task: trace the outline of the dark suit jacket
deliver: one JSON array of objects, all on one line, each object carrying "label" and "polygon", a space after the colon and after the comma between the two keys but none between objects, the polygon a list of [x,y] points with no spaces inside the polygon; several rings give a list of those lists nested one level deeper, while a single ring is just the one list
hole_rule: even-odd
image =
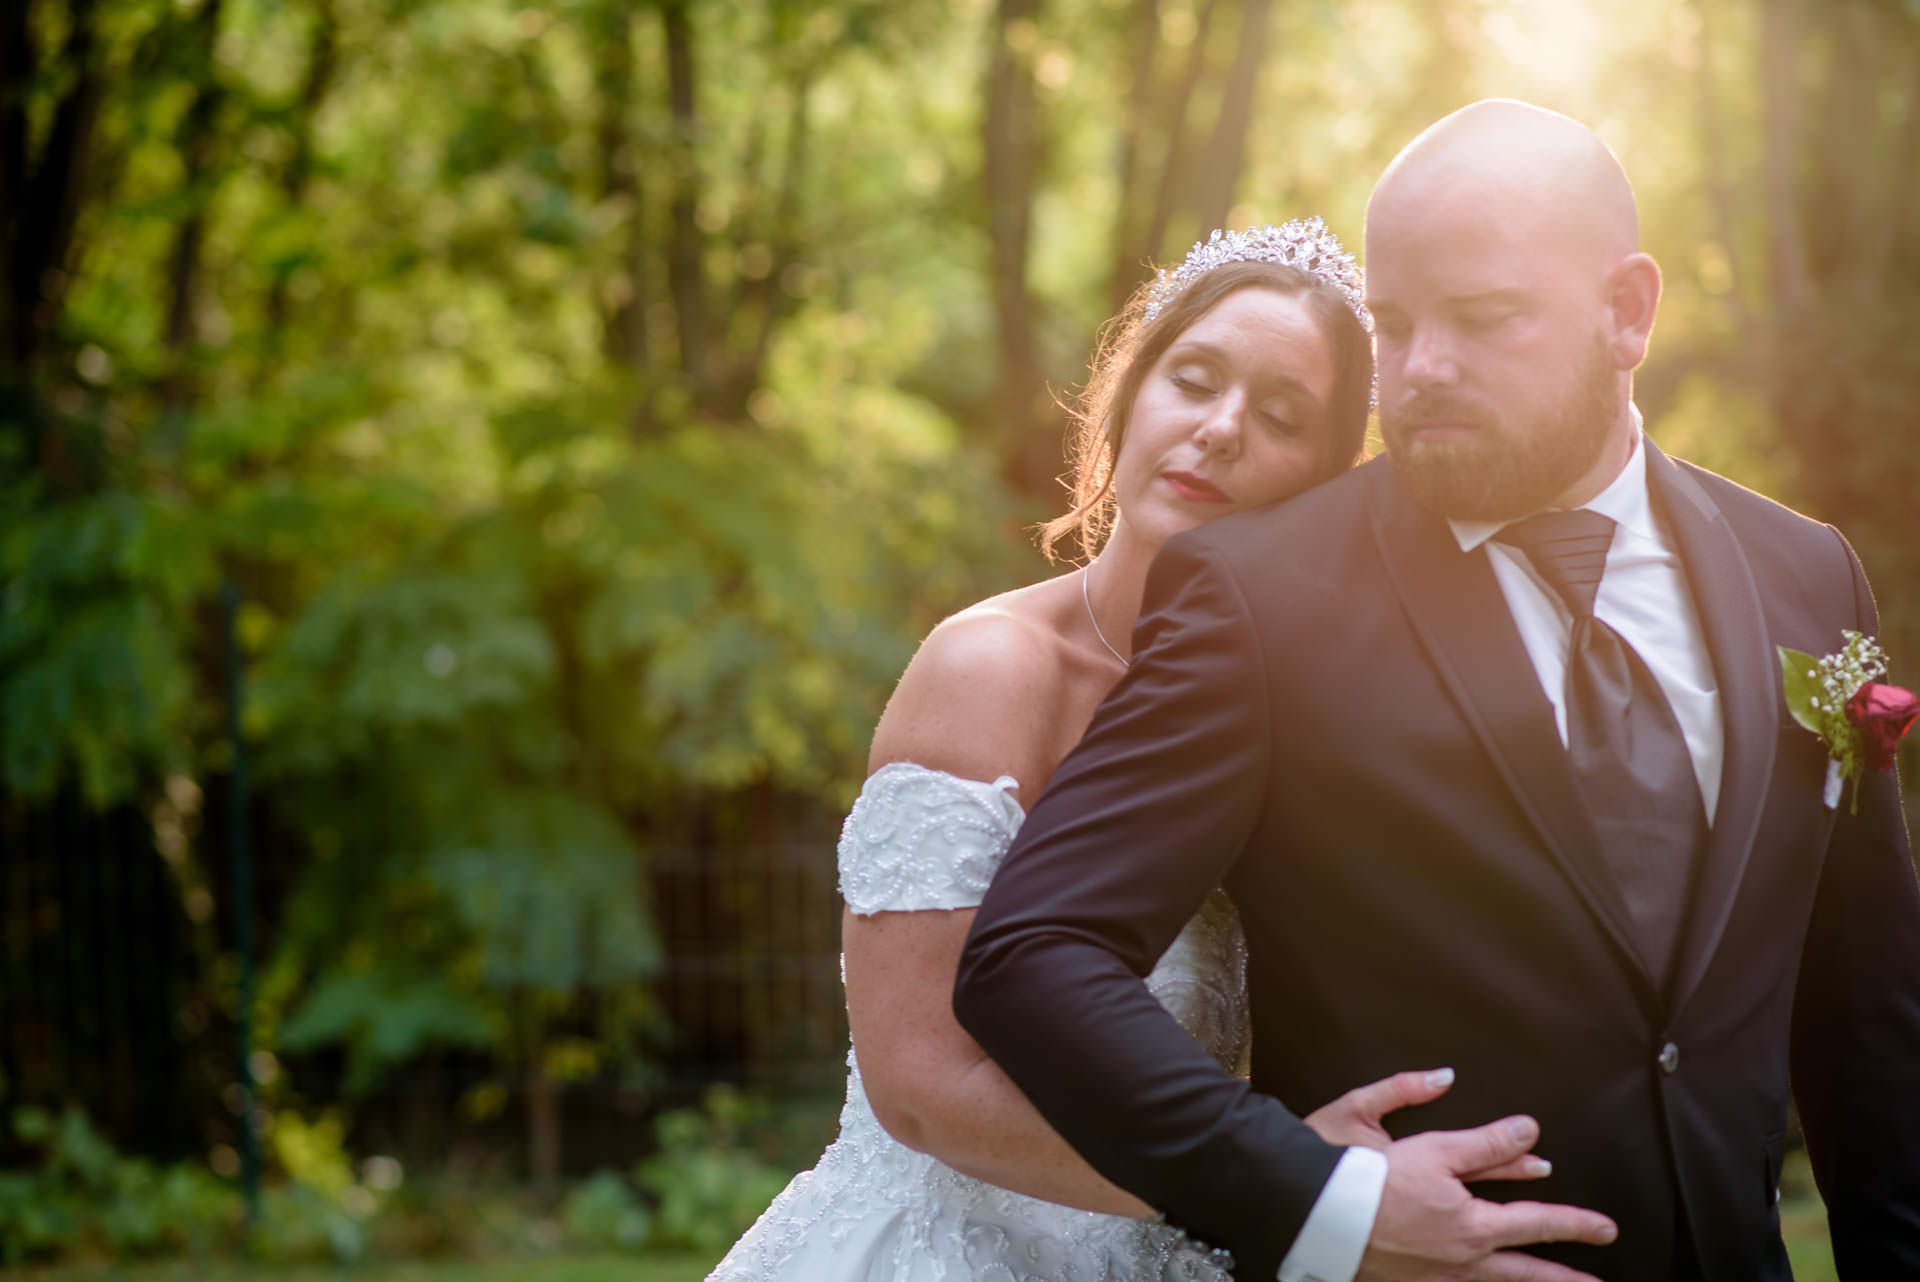
[{"label": "dark suit jacket", "polygon": [[[1548,1181],[1479,1186],[1485,1197],[1558,1200],[1604,1210],[1622,1226],[1615,1245],[1536,1249],[1609,1280],[1653,1282],[1690,1255],[1713,1282],[1786,1282],[1775,1200],[1787,1118],[1790,1069],[1844,1279],[1920,1278],[1920,902],[1894,776],[1877,773],[1860,787],[1858,816],[1824,807],[1825,749],[1785,713],[1775,645],[1831,653],[1847,628],[1873,633],[1876,613],[1859,564],[1838,532],[1648,446],[1650,497],[1679,544],[1717,674],[1725,729],[1724,781],[1672,976],[1657,981],[1635,951],[1544,695],[1482,549],[1463,555],[1444,523],[1415,505],[1384,457],[1278,508],[1223,520],[1172,539],[1152,567],[1131,668],[1032,810],[977,916],[961,965],[954,1006],[962,1023],[1093,1165],[1205,1241],[1233,1250],[1243,1278],[1271,1279],[1339,1155],[1296,1119],[1351,1087],[1402,1069],[1454,1065],[1459,1083],[1438,1103],[1389,1119],[1396,1133],[1476,1125],[1521,1110],[1537,1116],[1555,1172]],[[1224,1074],[1149,997],[1139,981],[1211,888],[1226,884],[1247,933],[1255,1057],[1251,1085]]]}]

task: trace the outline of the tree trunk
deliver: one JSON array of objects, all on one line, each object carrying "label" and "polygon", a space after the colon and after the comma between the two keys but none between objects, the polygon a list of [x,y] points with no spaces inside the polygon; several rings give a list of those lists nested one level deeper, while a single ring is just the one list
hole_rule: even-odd
[{"label": "tree trunk", "polygon": [[66,289],[66,266],[77,223],[103,90],[103,79],[96,50],[93,0],[75,0],[69,11],[69,29],[56,63],[75,70],[73,82],[55,106],[38,156],[33,154],[26,99],[30,84],[44,70],[36,65],[31,37],[30,5],[5,5],[10,12],[0,20],[0,176],[6,209],[0,218],[5,234],[5,299],[0,318],[0,359],[22,382],[31,383],[44,335],[54,332]]},{"label": "tree trunk", "polygon": [[634,64],[630,15],[623,4],[608,3],[593,11],[592,20],[598,116],[595,129],[600,200],[624,207],[625,215],[621,256],[627,279],[626,289],[602,301],[602,352],[610,363],[629,370],[644,370],[649,359],[643,309],[647,295],[644,276],[645,258],[639,251],[643,237],[640,184],[627,119],[633,92]]},{"label": "tree trunk", "polygon": [[732,416],[744,412],[748,399],[763,381],[766,360],[775,334],[788,309],[788,294],[779,286],[783,275],[798,259],[800,242],[800,192],[808,167],[811,144],[811,96],[815,69],[809,65],[798,70],[790,89],[790,108],[779,190],[768,238],[771,256],[769,270],[755,282],[743,279],[736,309],[744,316],[757,308],[758,319],[730,376],[731,396],[727,409]]},{"label": "tree trunk", "polygon": [[21,214],[21,198],[26,194],[28,175],[28,92],[35,78],[35,62],[29,18],[34,0],[21,0],[17,3],[0,6],[0,193],[7,193],[10,198],[0,202],[0,246],[11,252]]},{"label": "tree trunk", "polygon": [[197,298],[201,259],[213,184],[209,176],[215,123],[224,95],[215,70],[214,52],[223,0],[206,0],[193,20],[192,39],[198,85],[178,135],[187,208],[168,255],[166,312],[162,338],[171,368],[160,384],[162,404],[169,411],[182,411],[196,400],[197,377],[193,368],[197,330],[194,311]]},{"label": "tree trunk", "polygon": [[1826,55],[1820,96],[1803,116],[1805,131],[1801,145],[1808,164],[1800,176],[1800,190],[1821,193],[1820,215],[1804,227],[1808,268],[1816,295],[1830,295],[1832,284],[1847,278],[1873,210],[1874,182],[1861,180],[1862,168],[1881,161],[1885,91],[1882,81],[1885,54],[1869,4],[1853,0],[1834,6],[1820,25]]},{"label": "tree trunk", "polygon": [[1112,233],[1112,255],[1108,282],[1109,313],[1117,313],[1140,282],[1143,265],[1156,251],[1144,243],[1145,219],[1141,210],[1142,160],[1148,116],[1151,108],[1159,35],[1160,16],[1158,0],[1135,0],[1131,25],[1130,88],[1117,150],[1115,215]]},{"label": "tree trunk", "polygon": [[31,0],[0,7],[0,195],[0,271],[0,358],[6,370],[25,382],[33,353],[33,322],[42,283],[25,246],[29,210],[36,204],[29,150],[28,95],[38,73],[30,23]]},{"label": "tree trunk", "polygon": [[[314,118],[330,87],[338,63],[338,25],[334,0],[318,0],[315,25],[308,54],[306,76],[297,99],[293,120],[294,148],[281,179],[282,194],[289,207],[297,209],[304,205],[313,170]],[[280,340],[288,318],[289,272],[277,269],[270,284],[265,310],[267,331],[262,375],[269,375],[277,357]]]},{"label": "tree trunk", "polygon": [[529,1170],[535,1196],[543,1206],[551,1206],[558,1196],[561,1152],[561,1129],[558,1085],[539,1066],[537,1058],[526,1080],[529,1157]]},{"label": "tree trunk", "polygon": [[1145,245],[1149,256],[1158,256],[1165,247],[1168,229],[1191,172],[1194,141],[1188,137],[1187,121],[1193,94],[1206,70],[1206,51],[1218,0],[1207,0],[1200,13],[1185,67],[1166,115],[1164,147],[1153,211],[1146,234]]},{"label": "tree trunk", "polygon": [[1798,0],[1763,0],[1761,65],[1765,148],[1765,198],[1773,308],[1778,316],[1797,317],[1811,301],[1812,287],[1798,205],[1796,179],[1800,163],[1801,69],[1799,63]]},{"label": "tree trunk", "polygon": [[1697,126],[1702,157],[1701,173],[1712,215],[1714,238],[1722,250],[1729,268],[1729,284],[1724,296],[1734,315],[1741,349],[1751,351],[1756,327],[1735,256],[1739,241],[1736,232],[1735,198],[1727,170],[1724,137],[1713,73],[1713,57],[1716,41],[1712,18],[1712,0],[1695,0],[1698,33],[1696,87]]},{"label": "tree trunk", "polygon": [[709,361],[703,238],[696,222],[701,186],[696,147],[698,136],[695,50],[686,0],[662,0],[661,6],[672,127],[670,177],[669,281],[676,313],[681,373],[697,405],[704,403],[708,384]]},{"label": "tree trunk", "polygon": [[1915,192],[1915,167],[1920,164],[1920,42],[1907,15],[1863,7],[1857,12],[1866,38],[1878,55],[1873,84],[1862,91],[1870,113],[1876,104],[1901,101],[1905,114],[1884,142],[1874,139],[1875,149],[1865,158],[1854,157],[1854,175],[1883,175],[1882,183],[1864,183],[1851,277],[1857,297],[1867,305],[1883,285],[1895,257],[1901,231],[1913,229],[1912,203]]},{"label": "tree trunk", "polygon": [[1032,57],[1039,0],[998,0],[990,38],[984,120],[984,192],[987,204],[991,281],[997,322],[1000,428],[1015,445],[1011,455],[1016,473],[1026,472],[1031,461],[1024,448],[1046,399],[1037,350],[1032,301],[1028,286],[1028,260],[1032,207],[1038,164],[1038,107]]},{"label": "tree trunk", "polygon": [[1236,187],[1245,164],[1245,150],[1271,18],[1271,0],[1244,0],[1241,32],[1233,63],[1222,93],[1219,113],[1196,183],[1195,209],[1200,235],[1226,224]]}]

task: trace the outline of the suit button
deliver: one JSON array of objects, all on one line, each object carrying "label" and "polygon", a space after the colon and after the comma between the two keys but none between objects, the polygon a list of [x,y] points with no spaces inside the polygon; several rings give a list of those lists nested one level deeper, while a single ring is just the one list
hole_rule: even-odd
[{"label": "suit button", "polygon": [[1680,1054],[1679,1049],[1675,1043],[1669,1041],[1660,1050],[1657,1062],[1663,1073],[1672,1074],[1677,1070]]}]

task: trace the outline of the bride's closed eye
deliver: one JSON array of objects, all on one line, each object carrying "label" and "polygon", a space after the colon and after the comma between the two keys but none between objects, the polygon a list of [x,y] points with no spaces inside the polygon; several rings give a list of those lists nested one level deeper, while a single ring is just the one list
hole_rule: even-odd
[{"label": "bride's closed eye", "polygon": [[1263,407],[1257,411],[1257,417],[1267,429],[1278,435],[1289,436],[1300,434],[1307,429],[1286,409]]}]

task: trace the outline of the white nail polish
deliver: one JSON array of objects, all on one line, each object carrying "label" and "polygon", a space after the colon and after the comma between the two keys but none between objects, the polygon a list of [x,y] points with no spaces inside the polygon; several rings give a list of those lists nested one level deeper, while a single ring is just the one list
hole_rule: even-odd
[{"label": "white nail polish", "polygon": [[1450,1067],[1430,1071],[1427,1075],[1427,1085],[1430,1090],[1441,1090],[1450,1087],[1455,1079],[1455,1070]]}]

